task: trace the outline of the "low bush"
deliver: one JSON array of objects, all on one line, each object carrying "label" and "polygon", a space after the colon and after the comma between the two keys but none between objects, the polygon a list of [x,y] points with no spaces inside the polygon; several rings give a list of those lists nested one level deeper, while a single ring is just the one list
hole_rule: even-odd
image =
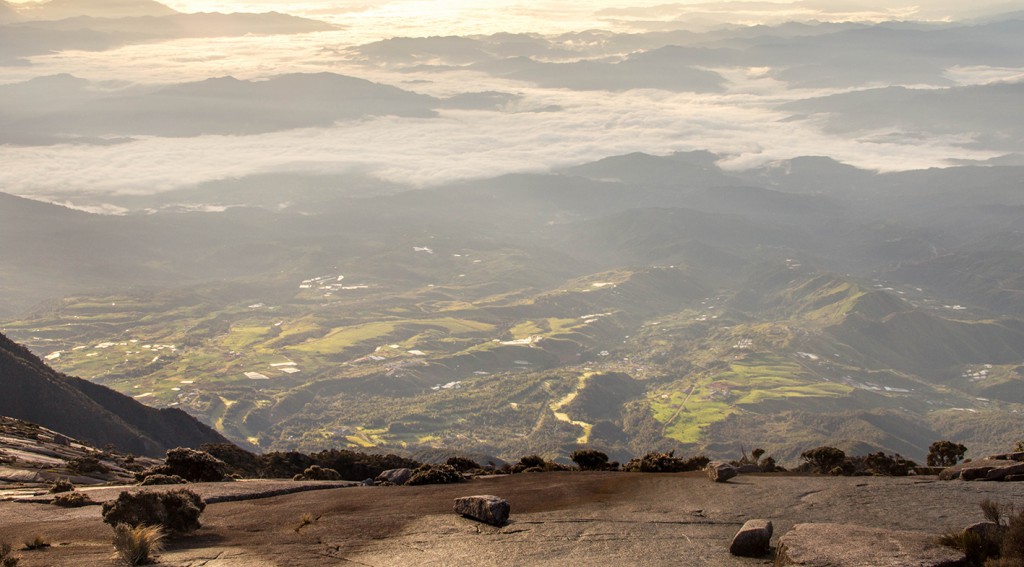
[{"label": "low bush", "polygon": [[711,461],[707,457],[698,456],[687,459],[674,456],[674,450],[667,453],[655,452],[648,453],[642,457],[632,459],[623,467],[626,472],[664,473],[693,471],[702,469]]},{"label": "low bush", "polygon": [[446,460],[445,464],[452,467],[461,472],[465,472],[475,470],[481,470],[482,468],[479,463],[471,459],[463,457],[453,456]]},{"label": "low bush", "polygon": [[114,534],[113,543],[117,556],[128,565],[143,565],[151,562],[153,555],[161,550],[163,546],[164,532],[159,526],[134,526],[121,523],[114,526]]},{"label": "low bush", "polygon": [[75,508],[98,504],[87,495],[79,492],[69,492],[57,495],[52,501],[52,504],[60,507],[69,508]]},{"label": "low bush", "polygon": [[846,460],[846,456],[845,452],[837,448],[828,446],[823,446],[805,451],[800,455],[804,462],[802,469],[806,472],[815,472],[821,474],[834,474],[834,469],[839,468],[842,472],[842,466]]},{"label": "low bush", "polygon": [[61,478],[55,481],[51,486],[48,492],[53,494],[69,492],[74,491],[75,487],[73,483],[66,479]]},{"label": "low bush", "polygon": [[133,527],[158,525],[174,531],[184,533],[193,531],[201,527],[199,518],[206,505],[202,498],[191,490],[180,489],[175,491],[165,492],[144,492],[136,493],[122,492],[116,500],[104,503],[102,511],[104,522],[114,526],[125,524]]},{"label": "low bush", "polygon": [[175,485],[186,484],[188,481],[177,475],[151,474],[145,476],[139,484],[142,486],[163,485]]},{"label": "low bush", "polygon": [[108,471],[108,467],[97,457],[92,455],[85,455],[67,461],[66,466],[68,470],[76,474],[85,475],[92,473],[104,473]]},{"label": "low bush", "polygon": [[406,483],[406,485],[447,484],[463,482],[466,480],[457,469],[449,465],[442,464],[440,465],[423,465],[415,470],[413,475]]},{"label": "low bush", "polygon": [[583,449],[574,451],[570,454],[569,458],[582,470],[598,471],[603,470],[608,470],[611,468],[609,464],[607,454],[593,449]]},{"label": "low bush", "polygon": [[164,463],[136,474],[137,480],[142,481],[147,477],[158,474],[168,476],[178,476],[190,482],[219,482],[225,479],[227,467],[223,462],[206,452],[187,448],[180,447],[167,451]]},{"label": "low bush", "polygon": [[505,472],[513,473],[565,471],[570,470],[570,467],[553,462],[544,460],[544,458],[538,455],[523,456],[518,463],[503,468]]},{"label": "low bush", "polygon": [[341,480],[341,475],[336,470],[328,468],[323,468],[317,465],[313,465],[304,470],[302,474],[295,475],[292,480],[301,481],[334,481]]}]

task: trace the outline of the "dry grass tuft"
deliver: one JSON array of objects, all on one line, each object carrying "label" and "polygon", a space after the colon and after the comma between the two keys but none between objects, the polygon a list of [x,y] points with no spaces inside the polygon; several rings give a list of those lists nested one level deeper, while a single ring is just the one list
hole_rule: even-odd
[{"label": "dry grass tuft", "polygon": [[37,533],[33,538],[25,540],[24,545],[26,550],[37,550],[47,548],[51,546],[50,542],[41,535]]},{"label": "dry grass tuft", "polygon": [[116,557],[128,564],[133,566],[146,564],[152,562],[152,555],[163,549],[163,540],[165,536],[163,529],[159,526],[139,526],[135,527],[125,524],[118,524],[114,529],[114,537],[113,542],[116,552]]},{"label": "dry grass tuft", "polygon": [[12,546],[8,543],[2,543],[0,546],[0,567],[14,567],[19,563],[20,557],[12,556]]},{"label": "dry grass tuft", "polygon": [[319,520],[321,516],[316,516],[315,518],[312,514],[306,513],[301,516],[299,525],[293,530],[297,533],[301,531],[300,530],[308,525],[310,525]]}]

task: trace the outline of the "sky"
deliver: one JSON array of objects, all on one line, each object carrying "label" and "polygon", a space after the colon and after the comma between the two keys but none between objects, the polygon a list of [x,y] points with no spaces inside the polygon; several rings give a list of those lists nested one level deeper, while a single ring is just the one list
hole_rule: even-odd
[{"label": "sky", "polygon": [[[0,86],[64,72],[114,88],[173,84],[229,75],[242,79],[258,79],[289,72],[328,72],[351,75],[438,97],[488,90],[517,94],[516,107],[500,111],[443,110],[433,119],[381,117],[342,122],[332,127],[299,129],[245,136],[202,136],[194,138],[140,137],[124,145],[0,146],[0,191],[63,201],[86,195],[157,192],[223,178],[278,171],[333,173],[356,171],[419,187],[519,171],[541,171],[635,151],[663,155],[673,151],[707,149],[721,154],[723,168],[742,168],[803,155],[828,155],[857,166],[885,171],[947,165],[950,157],[984,160],[999,154],[967,146],[961,134],[907,141],[897,132],[878,132],[862,137],[838,136],[811,122],[792,122],[776,107],[782,103],[838,90],[792,89],[755,68],[716,69],[730,80],[727,92],[702,95],[642,89],[620,92],[552,89],[464,70],[429,73],[367,65],[351,55],[355,46],[390,37],[525,32],[553,34],[594,29],[635,32],[677,28],[705,29],[729,20],[744,23],[855,19],[869,22],[910,17],[939,20],[1005,8],[1008,4],[993,0],[972,3],[808,0],[799,2],[623,2],[614,0],[545,2],[514,0],[479,1],[367,0],[348,2],[309,2],[168,0],[165,4],[182,11],[254,11],[279,10],[325,19],[341,26],[337,31],[298,35],[179,40],[122,47],[106,51],[71,51],[31,57],[31,65],[0,67]],[[950,68],[949,78],[964,85],[1021,75],[1024,69]],[[560,112],[533,112],[546,107],[560,107]]]}]

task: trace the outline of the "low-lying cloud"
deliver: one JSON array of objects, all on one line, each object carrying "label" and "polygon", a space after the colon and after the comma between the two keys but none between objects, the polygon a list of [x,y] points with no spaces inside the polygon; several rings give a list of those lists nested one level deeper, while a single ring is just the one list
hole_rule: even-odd
[{"label": "low-lying cloud", "polygon": [[913,169],[945,164],[948,158],[989,159],[995,153],[965,150],[961,145],[969,140],[958,135],[906,142],[892,136],[880,141],[875,133],[855,139],[825,134],[815,123],[786,121],[787,114],[758,106],[758,97],[743,94],[712,97],[645,91],[600,94],[528,89],[519,104],[562,108],[554,112],[441,111],[437,118],[383,117],[347,122],[328,128],[301,129],[247,136],[207,136],[177,139],[150,137],[115,146],[0,147],[0,187],[9,192],[64,200],[80,194],[152,193],[223,178],[278,171],[337,173],[354,170],[411,186],[429,186],[462,179],[488,177],[518,171],[539,171],[637,151],[659,154],[704,148],[726,156],[723,167],[742,168],[802,155],[828,155],[853,165],[882,170]]}]

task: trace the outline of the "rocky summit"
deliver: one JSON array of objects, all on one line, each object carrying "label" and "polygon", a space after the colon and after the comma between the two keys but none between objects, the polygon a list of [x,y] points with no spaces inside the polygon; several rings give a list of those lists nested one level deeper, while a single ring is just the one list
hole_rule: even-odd
[{"label": "rocky summit", "polygon": [[[249,481],[189,485],[208,502],[200,529],[189,536],[171,539],[157,558],[159,565],[226,567],[248,566],[395,565],[679,565],[732,566],[764,564],[774,551],[794,566],[954,565],[960,555],[935,543],[939,534],[984,520],[979,504],[987,499],[1009,502],[1024,499],[1024,483],[940,482],[934,477],[850,477],[771,475],[742,475],[724,483],[710,483],[703,473],[550,472],[478,477],[459,484],[419,486],[364,486],[353,483],[319,483],[313,491],[283,495],[282,485],[307,485],[290,481]],[[99,505],[68,510],[42,503],[0,500],[0,518],[4,539],[19,543],[40,533],[55,544],[46,551],[20,551],[24,565],[73,566],[110,564],[110,528],[102,523]],[[514,511],[503,526],[494,526],[453,513],[452,500],[486,493],[507,501]],[[774,527],[766,560],[737,557],[729,552],[734,536],[749,520],[768,520]],[[120,487],[87,489],[97,503],[116,498]],[[139,487],[132,490],[168,490],[164,487]]]}]

